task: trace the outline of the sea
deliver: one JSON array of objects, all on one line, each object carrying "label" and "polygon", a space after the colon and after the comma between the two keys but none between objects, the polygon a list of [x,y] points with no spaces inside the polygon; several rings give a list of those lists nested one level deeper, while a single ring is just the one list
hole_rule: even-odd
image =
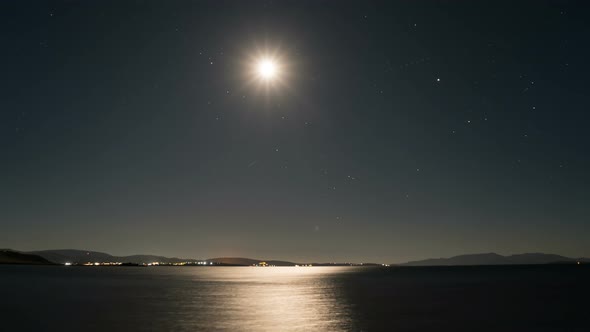
[{"label": "sea", "polygon": [[590,265],[483,266],[459,267],[133,267],[23,266],[0,265],[0,331],[231,331],[590,331]]}]

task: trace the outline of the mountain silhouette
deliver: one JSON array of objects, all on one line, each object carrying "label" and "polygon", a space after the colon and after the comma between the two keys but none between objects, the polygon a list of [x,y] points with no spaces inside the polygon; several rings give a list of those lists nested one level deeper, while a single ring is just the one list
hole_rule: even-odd
[{"label": "mountain silhouette", "polygon": [[488,265],[518,265],[564,263],[574,263],[579,261],[584,262],[590,262],[590,259],[586,258],[571,258],[559,255],[540,253],[527,253],[504,256],[494,253],[483,253],[481,254],[469,254],[456,256],[448,258],[437,258],[414,261],[412,261],[399,265],[408,266],[433,266]]}]

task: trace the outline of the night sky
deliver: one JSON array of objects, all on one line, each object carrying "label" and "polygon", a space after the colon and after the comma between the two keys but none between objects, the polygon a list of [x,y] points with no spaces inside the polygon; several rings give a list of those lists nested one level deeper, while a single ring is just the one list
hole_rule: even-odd
[{"label": "night sky", "polygon": [[[393,263],[414,259],[483,252],[511,253],[544,252],[577,257],[590,255],[590,177],[589,130],[590,26],[586,2],[385,1],[381,2],[305,1],[71,1],[55,2],[3,1],[0,5],[0,152],[0,247],[27,250],[70,248],[104,251],[117,255],[145,253],[196,258],[236,256],[304,261],[369,261]],[[260,82],[251,70],[261,56],[275,56],[280,70],[273,82]]]}]

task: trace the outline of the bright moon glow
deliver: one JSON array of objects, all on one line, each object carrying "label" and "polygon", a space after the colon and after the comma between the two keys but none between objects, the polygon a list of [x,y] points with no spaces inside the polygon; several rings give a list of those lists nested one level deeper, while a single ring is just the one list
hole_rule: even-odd
[{"label": "bright moon glow", "polygon": [[276,77],[277,73],[277,66],[275,62],[269,59],[264,59],[260,61],[259,61],[257,65],[257,71],[261,78],[265,79],[266,80],[271,80]]}]

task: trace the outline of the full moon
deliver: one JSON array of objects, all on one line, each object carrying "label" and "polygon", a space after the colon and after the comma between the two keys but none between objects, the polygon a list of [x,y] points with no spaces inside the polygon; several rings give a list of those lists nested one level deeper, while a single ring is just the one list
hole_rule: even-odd
[{"label": "full moon", "polygon": [[263,59],[258,62],[257,67],[257,72],[259,76],[263,79],[268,81],[273,79],[276,77],[277,73],[277,65],[273,60],[269,59]]}]

